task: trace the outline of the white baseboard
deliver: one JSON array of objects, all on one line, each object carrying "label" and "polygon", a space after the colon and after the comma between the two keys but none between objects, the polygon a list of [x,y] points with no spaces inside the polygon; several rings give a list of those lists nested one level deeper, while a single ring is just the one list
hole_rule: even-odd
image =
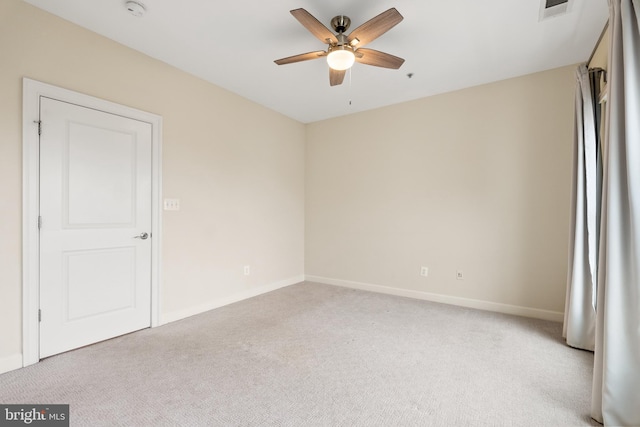
[{"label": "white baseboard", "polygon": [[0,358],[0,374],[21,368],[23,367],[23,358],[21,353],[16,353],[11,355]]},{"label": "white baseboard", "polygon": [[290,278],[241,292],[222,298],[218,299],[196,306],[190,308],[161,315],[161,325],[186,318],[195,315],[214,309],[237,302],[266,293],[285,287],[299,283],[304,281],[305,277],[301,275]]},{"label": "white baseboard", "polygon": [[486,301],[432,293],[420,291],[403,289],[352,281],[309,275],[305,275],[305,281],[332,285],[387,294],[424,300],[471,308],[489,311],[532,318],[562,322],[564,318],[564,313],[553,311]]}]

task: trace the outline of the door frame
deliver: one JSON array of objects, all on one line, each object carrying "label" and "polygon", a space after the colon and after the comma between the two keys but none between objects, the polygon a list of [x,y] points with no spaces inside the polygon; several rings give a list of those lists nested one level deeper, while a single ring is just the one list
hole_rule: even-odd
[{"label": "door frame", "polygon": [[161,211],[162,121],[161,116],[34,80],[24,77],[23,82],[23,182],[22,228],[23,308],[22,333],[23,367],[39,362],[39,326],[38,311],[40,306],[39,295],[39,231],[38,227],[39,205],[39,142],[38,123],[40,111],[40,97],[45,97],[130,118],[152,124],[152,212],[151,231],[152,235],[151,278],[151,327],[159,326],[161,257]]}]

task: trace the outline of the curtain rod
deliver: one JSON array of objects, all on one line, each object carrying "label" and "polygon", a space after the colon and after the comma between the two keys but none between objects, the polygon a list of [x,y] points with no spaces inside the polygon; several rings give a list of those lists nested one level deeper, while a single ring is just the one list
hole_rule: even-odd
[{"label": "curtain rod", "polygon": [[588,68],[588,71],[590,74],[595,73],[602,73],[604,77],[604,82],[607,83],[607,72],[605,69],[598,67],[596,68]]},{"label": "curtain rod", "polygon": [[588,66],[591,62],[595,54],[597,49],[601,42],[608,28],[609,24],[609,20],[608,19],[599,37],[587,62]]}]

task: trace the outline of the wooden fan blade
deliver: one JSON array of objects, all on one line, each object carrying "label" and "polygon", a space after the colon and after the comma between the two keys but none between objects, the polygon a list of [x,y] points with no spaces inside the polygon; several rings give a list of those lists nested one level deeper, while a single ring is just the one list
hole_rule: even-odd
[{"label": "wooden fan blade", "polygon": [[299,62],[316,59],[326,55],[328,53],[324,51],[316,51],[314,52],[310,52],[302,54],[292,56],[280,59],[274,61],[277,65],[281,65]]},{"label": "wooden fan blade", "polygon": [[[355,48],[359,48],[369,43],[383,34],[392,28],[403,20],[403,16],[394,8],[391,8],[366,22],[351,32],[348,38],[348,42],[352,44]],[[355,39],[358,39],[357,43],[353,44]]]},{"label": "wooden fan blade", "polygon": [[[360,63],[364,64],[393,69],[398,69],[401,67],[405,60],[390,54],[367,48],[362,48],[355,51],[357,52],[355,60]],[[362,56],[357,55],[362,53]]]},{"label": "wooden fan blade", "polygon": [[346,70],[335,70],[329,67],[330,75],[329,73],[330,79],[330,86],[334,86],[342,84],[346,73]]},{"label": "wooden fan blade", "polygon": [[301,24],[317,38],[325,44],[337,43],[337,39],[332,31],[325,26],[312,15],[304,9],[300,8],[289,11]]}]

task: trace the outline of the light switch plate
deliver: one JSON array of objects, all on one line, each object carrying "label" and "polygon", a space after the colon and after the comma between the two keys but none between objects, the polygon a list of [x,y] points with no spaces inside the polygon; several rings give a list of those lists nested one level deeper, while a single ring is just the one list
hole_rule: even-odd
[{"label": "light switch plate", "polygon": [[173,199],[165,198],[164,201],[164,210],[179,211],[180,209],[180,199]]}]

